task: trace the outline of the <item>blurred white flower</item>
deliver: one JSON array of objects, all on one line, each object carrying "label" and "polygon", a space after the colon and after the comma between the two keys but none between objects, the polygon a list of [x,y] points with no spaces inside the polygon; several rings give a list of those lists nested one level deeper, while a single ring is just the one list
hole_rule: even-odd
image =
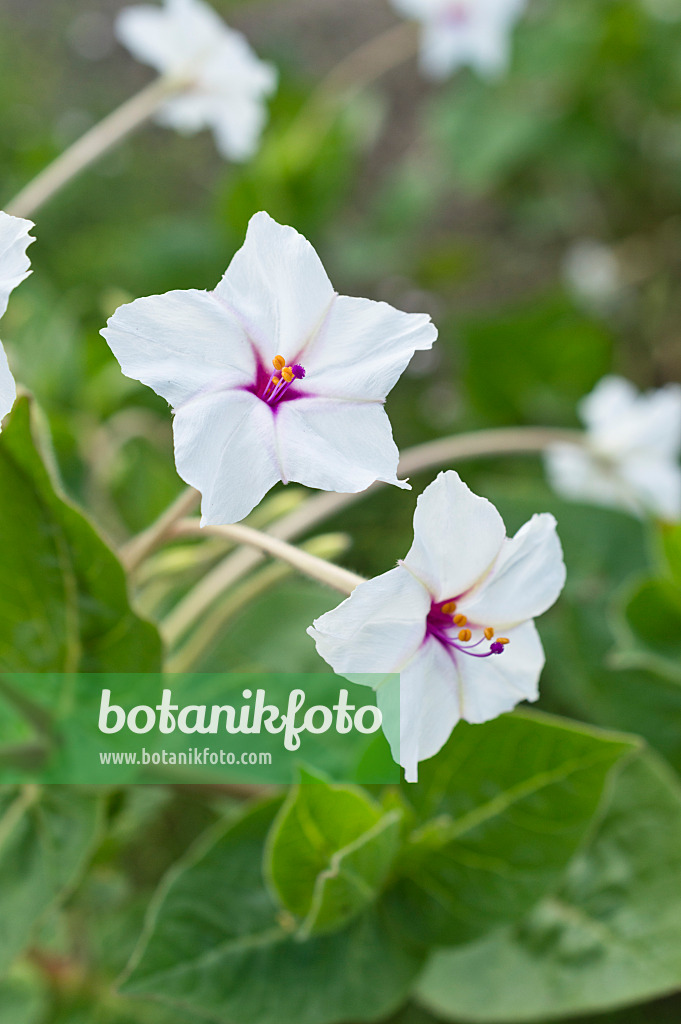
[{"label": "blurred white flower", "polygon": [[189,135],[205,128],[212,129],[220,154],[237,162],[250,158],[256,151],[267,114],[264,100],[276,89],[277,73],[273,66],[258,59],[243,35],[229,28],[212,8],[201,0],[165,0],[164,6],[141,5],[124,9],[117,18],[116,36],[138,59],[150,65],[166,77],[186,81],[186,89],[163,104],[157,116],[158,121]]},{"label": "blurred white flower", "polygon": [[[565,582],[565,566],[553,516],[536,514],[512,539],[507,538],[502,518],[490,502],[472,493],[454,471],[443,472],[420,496],[414,518],[414,542],[406,558],[388,573],[359,585],[346,601],[314,622],[307,632],[314,638],[319,654],[339,673],[357,682],[376,686],[387,737],[408,781],[416,781],[418,762],[431,757],[441,749],[459,720],[480,724],[512,709],[521,700],[537,700],[539,678],[545,661],[542,645],[532,619],[554,604]],[[368,674],[400,674],[399,727],[392,716],[390,683],[366,680]]]},{"label": "blurred white flower", "polygon": [[417,349],[430,349],[438,334],[428,315],[403,313],[381,302],[336,294],[313,247],[294,229],[279,225],[265,213],[258,213],[250,222],[245,242],[214,292],[191,290],[139,299],[118,309],[102,332],[125,374],[148,385],[174,405],[175,461],[181,478],[201,491],[204,524],[228,524],[244,518],[277,481],[293,481],[324,490],[357,493],[378,479],[406,488],[396,477],[398,455],[383,402]]},{"label": "blurred white flower", "polygon": [[622,278],[620,264],[611,248],[593,239],[583,239],[574,243],[567,251],[563,266],[564,274],[567,284],[576,296],[588,305],[603,305],[612,301],[622,288]]},{"label": "blurred white flower", "polygon": [[546,466],[552,487],[564,497],[623,509],[641,516],[650,513],[666,520],[675,521],[681,517],[681,386],[669,385],[656,391],[640,394],[629,381],[609,375],[580,403],[579,412],[587,430],[586,445],[557,444],[546,454]]},{"label": "blurred white flower", "polygon": [[392,0],[392,4],[399,13],[422,23],[421,66],[425,74],[434,79],[444,79],[460,66],[469,65],[485,76],[496,76],[506,69],[510,60],[512,29],[525,7],[528,0]]},{"label": "blurred white flower", "polygon": [[[26,253],[27,247],[34,240],[29,234],[30,229],[34,226],[31,222],[0,212],[0,317],[5,313],[11,292],[30,274],[30,262]],[[15,384],[9,368],[5,352],[0,342],[0,422],[11,409],[16,396]]]}]

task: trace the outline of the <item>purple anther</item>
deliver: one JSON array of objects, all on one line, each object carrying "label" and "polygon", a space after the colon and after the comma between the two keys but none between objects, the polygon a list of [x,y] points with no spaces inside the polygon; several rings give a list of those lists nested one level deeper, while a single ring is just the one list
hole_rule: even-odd
[{"label": "purple anther", "polygon": [[296,379],[303,379],[306,374],[304,367],[298,364],[291,365],[291,370],[293,374]]},{"label": "purple anther", "polygon": [[494,654],[500,654],[504,653],[504,649],[505,645],[497,641],[491,644],[490,651]]}]

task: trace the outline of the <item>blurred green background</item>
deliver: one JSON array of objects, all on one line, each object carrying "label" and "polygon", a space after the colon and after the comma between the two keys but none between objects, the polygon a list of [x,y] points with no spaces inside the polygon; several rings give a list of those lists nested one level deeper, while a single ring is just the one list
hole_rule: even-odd
[{"label": "blurred green background", "polygon": [[[645,388],[681,379],[681,10],[676,0],[549,0],[533,3],[515,33],[513,68],[499,83],[482,82],[466,69],[439,87],[423,82],[413,62],[394,70],[324,120],[295,121],[313,89],[341,58],[396,21],[385,0],[213,0],[213,5],[281,70],[261,151],[247,166],[222,162],[208,133],[188,139],[148,126],[39,212],[31,255],[34,274],[13,297],[1,330],[17,379],[34,393],[51,426],[56,458],[67,490],[111,540],[119,544],[154,520],[183,488],[173,465],[170,415],[163,400],[123,375],[98,332],[117,305],[134,297],[177,288],[213,288],[241,242],[249,217],[260,208],[296,227],[315,244],[338,291],[386,300],[403,310],[430,312],[441,332],[433,353],[418,353],[387,403],[399,448],[460,431],[513,424],[577,426],[575,403],[607,372],[621,373]],[[464,480],[499,506],[511,533],[535,511],[554,511],[566,553],[568,584],[563,600],[539,624],[547,653],[541,707],[601,726],[637,732],[681,770],[681,697],[676,640],[663,667],[623,631],[616,614],[642,576],[663,572],[659,532],[620,513],[563,503],[549,491],[538,459],[505,459],[461,466]],[[115,42],[111,24],[119,3],[82,0],[4,0],[0,14],[0,206],[80,134],[151,79]],[[115,944],[144,906],[162,872],[214,815],[210,798],[139,790],[98,859],[100,865],[76,900],[70,928],[81,928],[87,950]],[[246,610],[226,612],[196,670],[323,670],[304,628],[337,598],[317,585],[280,573]],[[409,547],[415,498],[434,474],[428,473],[398,502],[386,491],[357,504],[327,527],[353,538],[338,560],[366,576],[386,571]],[[207,546],[201,566],[181,549],[155,566],[171,583],[140,580],[140,608],[157,617],[225,551]],[[88,991],[71,966],[38,951],[34,960],[58,994],[50,1023],[90,1021]],[[598,1018],[616,1024],[680,1020],[681,998]],[[431,1018],[416,1009],[397,1018],[394,1024],[429,1024]]]}]

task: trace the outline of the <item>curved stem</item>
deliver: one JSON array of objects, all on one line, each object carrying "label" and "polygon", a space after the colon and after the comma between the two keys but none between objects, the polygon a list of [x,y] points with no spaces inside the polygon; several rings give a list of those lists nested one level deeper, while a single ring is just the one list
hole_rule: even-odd
[{"label": "curved stem", "polygon": [[200,493],[190,487],[181,493],[177,499],[162,515],[155,523],[142,533],[133,538],[119,550],[119,558],[128,572],[134,572],[146,559],[151,554],[167,540],[178,521],[191,513],[198,506],[200,499]]},{"label": "curved stem", "polygon": [[224,538],[238,544],[250,546],[289,564],[304,574],[347,595],[353,591],[357,585],[364,581],[362,577],[313,554],[298,548],[268,533],[262,532],[241,524],[200,527],[198,523],[187,521],[176,526],[173,531],[173,537],[184,537],[209,536]]},{"label": "curved stem", "polygon": [[174,94],[183,90],[187,84],[184,80],[163,76],[154,81],[93,127],[43,170],[4,207],[7,212],[18,217],[29,217],[65,185],[153,115],[164,101]]},{"label": "curved stem", "polygon": [[330,128],[334,117],[343,104],[381,77],[413,56],[418,50],[418,31],[413,22],[403,20],[358,47],[336,64],[311,94],[291,123],[287,131],[287,137],[298,140],[294,150],[302,149],[305,154],[304,140],[313,137],[318,145]]},{"label": "curved stem", "polygon": [[[515,428],[480,431],[430,442],[407,450],[403,455],[398,473],[407,475],[459,461],[502,454],[528,454],[540,452],[557,443],[581,444],[583,436],[580,432],[543,428]],[[188,632],[224,591],[244,577],[262,561],[263,554],[257,550],[242,548],[229,555],[201,580],[175,607],[164,622],[168,635],[178,640]],[[378,482],[365,491],[355,494],[324,492],[309,499],[296,509],[276,522],[267,532],[268,536],[286,541],[293,540],[356,501],[387,485]]]}]

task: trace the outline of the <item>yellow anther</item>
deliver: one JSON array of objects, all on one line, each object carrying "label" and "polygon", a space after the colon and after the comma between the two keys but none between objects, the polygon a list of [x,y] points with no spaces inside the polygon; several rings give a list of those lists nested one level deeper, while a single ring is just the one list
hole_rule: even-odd
[{"label": "yellow anther", "polygon": [[498,637],[496,641],[502,644],[502,645],[506,645],[510,643],[510,639],[502,637]]},{"label": "yellow anther", "polygon": [[453,619],[454,624],[458,626],[465,626],[468,620],[466,616],[462,614],[456,614]]},{"label": "yellow anther", "polygon": [[458,635],[458,639],[463,642],[467,642],[471,640],[472,634],[469,629],[461,629]]},{"label": "yellow anther", "polygon": [[279,385],[280,383],[280,378],[276,377],[272,377],[272,383],[275,387]]},{"label": "yellow anther", "polygon": [[484,631],[485,638],[489,641],[490,640],[494,637],[494,631],[495,630],[490,627],[486,627]]},{"label": "yellow anther", "polygon": [[281,371],[282,377],[286,382],[290,383],[294,380],[294,376],[293,372],[290,367],[284,367]]},{"label": "yellow anther", "polygon": [[286,365],[286,361],[283,356],[277,355],[273,360],[273,365],[276,371],[281,371]]},{"label": "yellow anther", "polygon": [[457,605],[455,601],[451,601],[442,605],[442,612],[447,615],[453,614],[456,610]]}]

